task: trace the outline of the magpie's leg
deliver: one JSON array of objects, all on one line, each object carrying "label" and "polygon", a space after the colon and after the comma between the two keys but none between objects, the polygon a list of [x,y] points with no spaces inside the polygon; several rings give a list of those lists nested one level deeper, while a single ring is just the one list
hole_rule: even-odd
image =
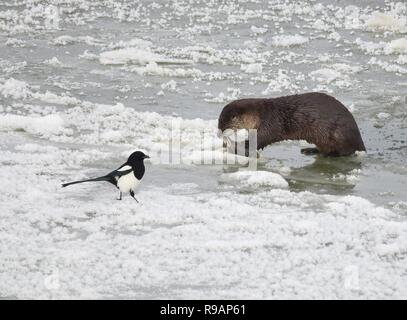
[{"label": "magpie's leg", "polygon": [[134,193],[131,189],[130,192],[130,194],[133,199],[138,203],[140,202],[135,198]]},{"label": "magpie's leg", "polygon": [[116,200],[122,200],[122,193],[120,190],[119,194],[119,198]]},{"label": "magpie's leg", "polygon": [[301,153],[307,155],[312,155],[320,153],[320,151],[316,148],[303,148],[302,150],[301,148]]}]

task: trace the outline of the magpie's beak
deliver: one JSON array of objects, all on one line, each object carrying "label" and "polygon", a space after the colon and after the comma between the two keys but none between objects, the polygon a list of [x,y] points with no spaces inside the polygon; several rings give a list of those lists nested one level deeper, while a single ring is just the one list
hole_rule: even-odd
[{"label": "magpie's beak", "polygon": [[149,159],[151,158],[147,155],[144,155],[144,159]]}]

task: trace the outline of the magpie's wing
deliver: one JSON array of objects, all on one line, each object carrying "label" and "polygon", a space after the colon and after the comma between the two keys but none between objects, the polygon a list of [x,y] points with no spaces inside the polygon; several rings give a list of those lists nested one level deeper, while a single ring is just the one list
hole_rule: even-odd
[{"label": "magpie's wing", "polygon": [[134,170],[129,166],[125,164],[122,165],[122,166],[106,175],[106,176],[110,178],[108,181],[117,186],[117,182],[121,176],[127,175],[128,174]]},{"label": "magpie's wing", "polygon": [[116,186],[117,186],[117,182],[121,176],[125,175],[131,172],[132,172],[132,168],[129,166],[125,164],[122,165],[122,166],[106,175],[101,177],[84,180],[79,181],[75,181],[62,184],[62,188],[70,185],[75,184],[86,182],[106,181],[111,183]]}]

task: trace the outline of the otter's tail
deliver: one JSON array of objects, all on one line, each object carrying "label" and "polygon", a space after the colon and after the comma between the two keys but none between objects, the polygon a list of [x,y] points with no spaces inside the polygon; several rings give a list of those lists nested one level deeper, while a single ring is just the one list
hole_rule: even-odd
[{"label": "otter's tail", "polygon": [[112,178],[108,176],[104,176],[100,177],[91,179],[76,181],[71,182],[62,184],[62,187],[66,187],[70,185],[86,182],[91,182],[104,181],[108,181]]}]

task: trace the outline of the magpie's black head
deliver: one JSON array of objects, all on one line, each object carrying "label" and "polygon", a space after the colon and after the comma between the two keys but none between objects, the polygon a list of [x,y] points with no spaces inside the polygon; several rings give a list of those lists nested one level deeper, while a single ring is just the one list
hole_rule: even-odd
[{"label": "magpie's black head", "polygon": [[144,154],[144,153],[140,151],[135,151],[137,152],[132,153],[129,157],[127,161],[127,164],[131,166],[132,166],[138,163],[138,162],[142,162],[144,159],[149,158],[150,158],[149,156]]}]

